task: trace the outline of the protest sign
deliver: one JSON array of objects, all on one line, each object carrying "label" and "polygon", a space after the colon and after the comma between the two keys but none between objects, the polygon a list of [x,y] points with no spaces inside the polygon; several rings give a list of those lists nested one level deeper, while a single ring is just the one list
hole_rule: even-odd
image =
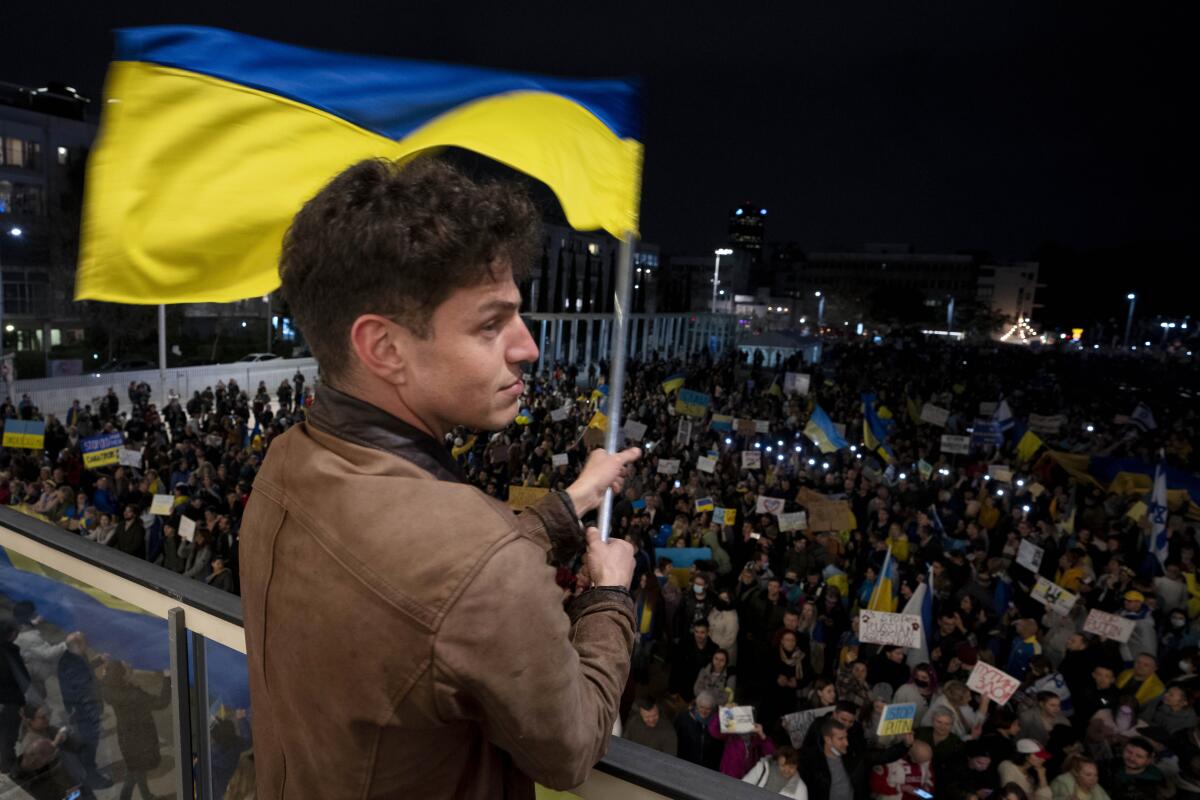
[{"label": "protest sign", "polygon": [[186,541],[191,542],[194,540],[196,525],[195,521],[187,517],[181,517],[178,532],[180,537]]},{"label": "protest sign", "polygon": [[675,442],[681,444],[689,444],[692,433],[692,421],[687,419],[680,419],[678,427]]},{"label": "protest sign", "polygon": [[861,642],[885,645],[895,645],[907,648],[921,647],[922,641],[922,624],[920,616],[878,611],[863,610],[859,612],[859,630],[858,637]]},{"label": "protest sign", "polygon": [[123,435],[119,432],[114,432],[90,437],[81,440],[81,446],[85,467],[89,469],[119,463],[118,450],[123,447],[124,441]]},{"label": "protest sign", "polygon": [[949,454],[958,454],[967,455],[970,451],[970,437],[966,436],[952,435],[947,434],[941,436],[940,449],[942,453]]},{"label": "protest sign", "polygon": [[626,438],[630,441],[643,441],[647,429],[647,425],[633,420],[626,420],[624,427],[624,431]]},{"label": "protest sign", "polygon": [[923,405],[920,416],[921,421],[929,423],[939,427],[945,427],[949,414],[948,410],[932,404],[927,403]]},{"label": "protest sign", "polygon": [[840,531],[853,529],[855,525],[855,519],[848,503],[842,500],[834,500],[808,506],[809,526],[814,531]]},{"label": "protest sign", "polygon": [[569,410],[567,407],[563,406],[552,410],[550,413],[550,417],[553,422],[559,422],[564,421],[568,418]]},{"label": "protest sign", "polygon": [[803,373],[795,373],[787,372],[785,376],[783,388],[786,395],[806,395],[810,392],[811,375]]},{"label": "protest sign", "polygon": [[932,475],[934,467],[923,459],[918,459],[918,471],[922,480],[928,480]]},{"label": "protest sign", "polygon": [[758,496],[756,504],[756,513],[761,514],[781,514],[786,505],[786,501],[781,498],[776,498],[764,496]]},{"label": "protest sign", "polygon": [[723,432],[731,432],[733,428],[733,417],[729,415],[717,414],[714,413],[710,420],[710,429]]},{"label": "protest sign", "polygon": [[967,683],[968,688],[987,697],[993,702],[999,705],[1006,703],[1020,686],[1020,681],[1007,673],[980,660],[975,664]]},{"label": "protest sign", "polygon": [[1148,506],[1144,501],[1138,500],[1130,507],[1125,516],[1135,521],[1140,521],[1146,517],[1148,513]]},{"label": "protest sign", "polygon": [[174,498],[172,495],[153,495],[150,511],[151,515],[168,516],[173,512]]},{"label": "protest sign", "polygon": [[697,459],[697,467],[700,471],[708,473],[715,473],[716,459],[705,456],[699,456]]},{"label": "protest sign", "polygon": [[1012,484],[1013,475],[1012,470],[1007,466],[996,464],[991,464],[988,468],[988,474],[991,479],[1001,483]]},{"label": "protest sign", "polygon": [[569,462],[569,455],[565,453],[552,454],[552,465],[555,467],[568,466]]},{"label": "protest sign", "polygon": [[752,437],[756,435],[757,431],[754,419],[735,419],[735,427],[738,434],[747,437]]},{"label": "protest sign", "polygon": [[660,459],[658,463],[657,472],[659,474],[673,475],[679,473],[680,464],[680,460],[676,459]]},{"label": "protest sign", "polygon": [[694,505],[697,513],[705,511],[713,511],[715,507],[714,503],[711,497],[704,497],[696,499]]},{"label": "protest sign", "polygon": [[731,526],[736,524],[736,509],[728,509],[720,507],[716,507],[713,511],[712,520],[716,525]]},{"label": "protest sign", "polygon": [[210,447],[221,447],[224,442],[223,438],[217,434],[210,434],[205,437],[205,443]]},{"label": "protest sign", "polygon": [[998,446],[1002,444],[1004,440],[1003,433],[1000,427],[1000,423],[987,420],[976,419],[972,427],[971,440],[972,444],[985,445],[993,445]]},{"label": "protest sign", "polygon": [[1043,548],[1039,547],[1028,540],[1022,540],[1020,543],[1016,560],[1018,564],[1036,573],[1039,569],[1044,553]]},{"label": "protest sign", "polygon": [[712,556],[711,547],[689,548],[669,547],[671,548],[660,548],[656,555],[669,558],[674,569],[689,568],[698,560],[711,560]]},{"label": "protest sign", "polygon": [[44,449],[44,442],[45,422],[38,420],[28,421],[9,418],[4,421],[4,430],[2,446],[7,447],[40,450]]},{"label": "protest sign", "polygon": [[877,735],[882,736],[900,735],[912,732],[915,724],[916,708],[915,702],[907,704],[890,704],[885,707],[877,728]]},{"label": "protest sign", "polygon": [[1030,493],[1035,499],[1040,497],[1045,491],[1045,487],[1041,484],[1036,482],[1028,485],[1028,489]]},{"label": "protest sign", "polygon": [[677,397],[677,401],[675,406],[678,413],[694,417],[703,417],[707,412],[711,401],[709,395],[691,390],[681,389]]},{"label": "protest sign", "polygon": [[719,727],[722,734],[752,733],[755,727],[753,707],[749,706],[720,707]]},{"label": "protest sign", "polygon": [[800,511],[801,512],[783,513],[778,513],[778,520],[779,528],[781,532],[804,530],[807,526],[807,516],[806,512]]},{"label": "protest sign", "polygon": [[836,706],[829,706],[820,708],[791,713],[781,717],[780,721],[783,728],[788,734],[793,747],[799,749],[802,745],[806,735],[815,720],[821,718],[835,710]]},{"label": "protest sign", "polygon": [[1132,634],[1135,624],[1133,620],[1129,620],[1103,611],[1092,609],[1085,621],[1083,630],[1121,643],[1127,642]]},{"label": "protest sign", "polygon": [[508,505],[517,510],[522,510],[538,501],[548,494],[548,488],[517,486],[510,486],[509,489]]},{"label": "protest sign", "polygon": [[1059,433],[1063,424],[1065,423],[1065,417],[1062,415],[1046,416],[1035,414],[1030,414],[1028,421],[1028,428],[1038,434],[1054,435]]},{"label": "protest sign", "polygon": [[137,450],[133,450],[126,448],[121,448],[118,452],[119,465],[137,468],[141,468],[143,459],[141,451]]},{"label": "protest sign", "polygon": [[1065,616],[1070,612],[1077,600],[1077,596],[1039,575],[1030,596],[1045,606]]},{"label": "protest sign", "polygon": [[755,427],[756,434],[765,434],[769,433],[769,421],[754,419]]},{"label": "protest sign", "polygon": [[743,451],[741,454],[741,465],[743,470],[761,469],[761,452],[756,449],[751,451]]}]

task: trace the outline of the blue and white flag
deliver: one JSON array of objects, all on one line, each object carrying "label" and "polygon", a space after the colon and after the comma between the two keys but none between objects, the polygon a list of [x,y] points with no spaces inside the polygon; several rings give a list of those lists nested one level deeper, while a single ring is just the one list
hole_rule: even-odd
[{"label": "blue and white flag", "polygon": [[1151,409],[1144,403],[1139,402],[1137,406],[1130,416],[1130,421],[1135,425],[1143,432],[1147,432],[1156,429],[1156,423]]},{"label": "blue and white flag", "polygon": [[1150,544],[1151,551],[1164,566],[1167,558],[1169,538],[1167,528],[1168,509],[1167,504],[1167,482],[1165,461],[1161,457],[1155,471],[1155,475],[1148,514],[1151,525]]},{"label": "blue and white flag", "polygon": [[1002,398],[992,417],[992,421],[998,424],[1001,431],[1006,432],[1012,428],[1015,422],[1010,408],[1006,400]]}]

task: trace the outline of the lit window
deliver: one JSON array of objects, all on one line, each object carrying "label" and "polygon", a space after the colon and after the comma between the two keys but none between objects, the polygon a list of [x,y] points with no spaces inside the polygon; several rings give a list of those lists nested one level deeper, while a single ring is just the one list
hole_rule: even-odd
[{"label": "lit window", "polygon": [[589,243],[587,248],[589,254],[594,255],[599,255],[599,245],[596,243]]},{"label": "lit window", "polygon": [[66,165],[68,162],[68,157],[69,153],[67,148],[63,146],[58,146],[57,151],[58,161],[59,165]]}]

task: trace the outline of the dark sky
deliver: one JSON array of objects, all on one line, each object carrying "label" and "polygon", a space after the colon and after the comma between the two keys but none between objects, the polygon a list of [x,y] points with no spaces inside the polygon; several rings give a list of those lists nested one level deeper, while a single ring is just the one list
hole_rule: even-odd
[{"label": "dark sky", "polygon": [[[1183,3],[1092,4],[1024,3],[636,3],[451,3],[291,3],[272,8],[244,3],[88,3],[67,12],[56,4],[24,3],[0,35],[0,80],[29,84],[62,79],[98,97],[114,26],[172,22],[210,24],[313,47],[478,64],[511,69],[580,76],[635,75],[644,80],[646,161],[642,234],[668,251],[705,252],[723,242],[728,209],[745,199],[769,208],[768,238],[797,241],[810,250],[855,247],[864,242],[910,242],[923,251],[987,250],[1002,259],[1043,258],[1051,312],[1090,306],[1090,317],[1121,313],[1127,283],[1155,303],[1147,263],[1129,264],[1123,283],[1097,286],[1098,273],[1150,252],[1168,261],[1183,253],[1184,219],[1194,208],[1193,131],[1183,119],[1195,102],[1192,27]],[[1159,290],[1162,308],[1182,313],[1177,293]]]}]

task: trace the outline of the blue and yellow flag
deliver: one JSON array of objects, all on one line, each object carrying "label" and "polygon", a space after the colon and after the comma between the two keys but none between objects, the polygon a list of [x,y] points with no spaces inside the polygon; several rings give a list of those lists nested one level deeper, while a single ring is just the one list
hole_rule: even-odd
[{"label": "blue and yellow flag", "polygon": [[356,162],[370,158],[402,160],[428,150],[451,146],[474,151],[535,177],[555,191],[570,224],[580,230],[602,229],[619,237],[637,230],[643,148],[640,142],[638,89],[629,82],[617,80],[568,80],[433,63],[315,51],[212,28],[185,26],[159,26],[118,31],[115,57],[107,76],[100,137],[88,165],[76,298],[147,304],[235,300],[264,295],[279,285],[277,268],[283,235],[298,209],[332,178]]},{"label": "blue and yellow flag", "polygon": [[673,392],[683,387],[685,380],[685,375],[681,372],[677,372],[667,377],[662,384],[662,388],[665,394],[669,395]]},{"label": "blue and yellow flag", "polygon": [[827,414],[820,406],[816,405],[807,424],[804,429],[804,434],[816,444],[822,453],[828,454],[849,447],[849,443],[839,434]]},{"label": "blue and yellow flag", "polygon": [[713,511],[715,506],[711,497],[706,497],[695,500],[695,510],[698,512],[709,511]]},{"label": "blue and yellow flag", "polygon": [[[863,417],[863,439],[868,449],[875,452],[888,463],[894,462],[894,454],[886,440],[890,427],[894,422],[889,411],[886,419],[881,418],[881,414],[876,412],[875,405],[875,395],[871,393],[862,393]],[[886,411],[885,407],[880,411]]]},{"label": "blue and yellow flag", "polygon": [[868,610],[890,612],[896,612],[898,605],[898,592],[899,584],[895,560],[893,560],[891,546],[887,553],[868,604]]},{"label": "blue and yellow flag", "polygon": [[597,403],[597,407],[596,411],[588,424],[588,428],[603,430],[607,430],[608,420],[608,404],[609,386],[606,384],[600,386],[593,390],[591,397]]}]

